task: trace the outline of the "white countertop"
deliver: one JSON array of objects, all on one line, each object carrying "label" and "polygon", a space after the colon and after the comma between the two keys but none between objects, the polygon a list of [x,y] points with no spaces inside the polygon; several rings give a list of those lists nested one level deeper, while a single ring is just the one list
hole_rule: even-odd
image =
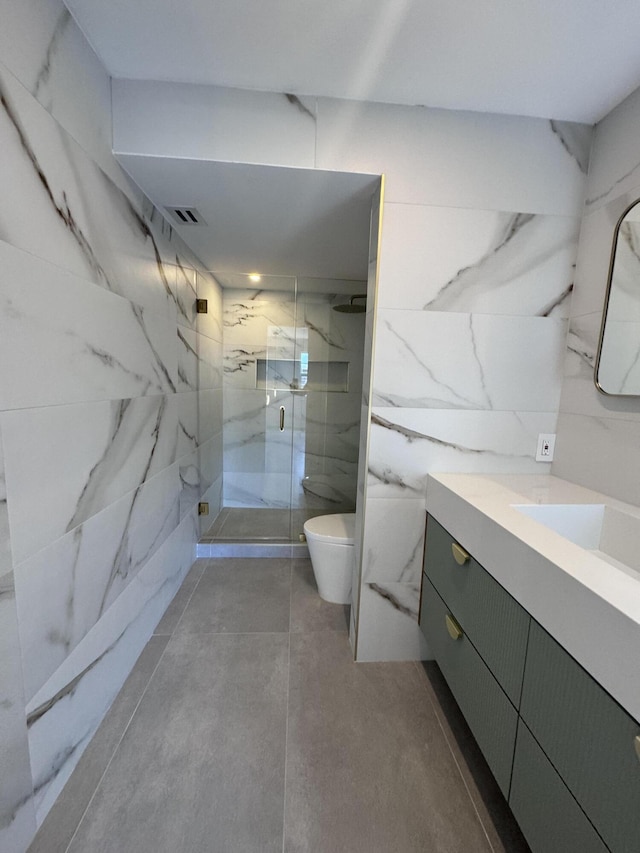
[{"label": "white countertop", "polygon": [[513,504],[602,504],[640,518],[640,508],[550,475],[504,475],[434,474],[427,478],[427,510],[566,649],[635,719],[640,720],[640,578],[638,574],[577,545],[514,508]]}]

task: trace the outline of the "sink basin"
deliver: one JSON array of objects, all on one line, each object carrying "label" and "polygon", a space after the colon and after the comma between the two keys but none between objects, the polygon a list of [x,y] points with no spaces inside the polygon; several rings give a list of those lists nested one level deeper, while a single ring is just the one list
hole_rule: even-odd
[{"label": "sink basin", "polygon": [[580,547],[598,554],[609,562],[640,573],[640,518],[602,504],[512,504],[513,508],[547,527]]}]

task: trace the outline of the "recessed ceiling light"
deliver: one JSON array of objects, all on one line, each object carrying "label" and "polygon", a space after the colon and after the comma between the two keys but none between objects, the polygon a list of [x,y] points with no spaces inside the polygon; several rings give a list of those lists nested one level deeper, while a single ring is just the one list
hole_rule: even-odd
[{"label": "recessed ceiling light", "polygon": [[259,282],[261,279],[261,275],[256,273],[254,273],[249,275],[249,279],[253,282]]}]

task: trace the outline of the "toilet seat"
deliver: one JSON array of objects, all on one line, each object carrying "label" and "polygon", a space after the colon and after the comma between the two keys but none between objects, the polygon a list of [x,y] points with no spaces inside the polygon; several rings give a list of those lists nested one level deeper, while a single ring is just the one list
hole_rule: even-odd
[{"label": "toilet seat", "polygon": [[353,545],[355,533],[355,513],[344,513],[313,517],[304,523],[304,531],[307,539],[318,540],[330,543],[345,545]]}]

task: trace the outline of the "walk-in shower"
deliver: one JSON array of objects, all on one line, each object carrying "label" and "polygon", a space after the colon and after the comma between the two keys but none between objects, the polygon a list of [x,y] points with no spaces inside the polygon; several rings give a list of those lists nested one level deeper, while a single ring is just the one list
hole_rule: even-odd
[{"label": "walk-in shower", "polygon": [[298,541],[307,518],[322,514],[355,511],[364,352],[366,282],[282,276],[262,276],[259,282],[247,274],[212,273],[222,287],[223,311],[223,495],[221,511],[205,535],[205,540],[228,541],[253,540]]}]

